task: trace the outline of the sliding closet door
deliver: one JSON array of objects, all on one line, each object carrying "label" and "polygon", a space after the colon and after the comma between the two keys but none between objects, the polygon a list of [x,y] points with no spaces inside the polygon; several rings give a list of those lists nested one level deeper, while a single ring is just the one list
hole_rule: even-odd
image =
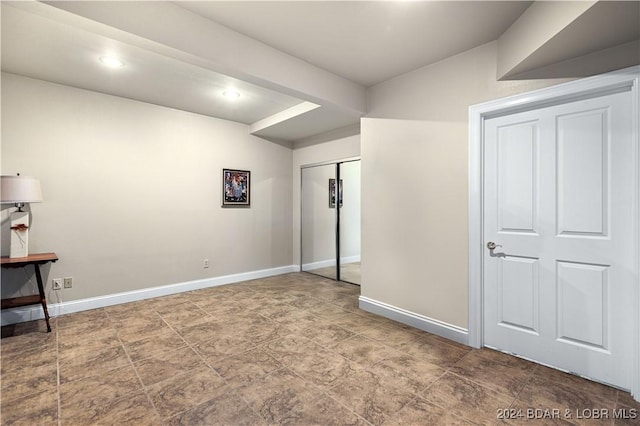
[{"label": "sliding closet door", "polygon": [[342,202],[340,208],[340,280],[356,284],[361,284],[360,275],[361,225],[361,205],[360,192],[361,188],[360,169],[360,160],[340,163],[340,177],[342,188]]},{"label": "sliding closet door", "polygon": [[301,199],[302,203],[301,218],[301,258],[302,270],[327,277],[333,279],[337,279],[336,267],[337,263],[336,250],[336,220],[335,197],[331,200],[330,182],[335,181],[336,173],[336,164],[330,164],[301,169]]}]

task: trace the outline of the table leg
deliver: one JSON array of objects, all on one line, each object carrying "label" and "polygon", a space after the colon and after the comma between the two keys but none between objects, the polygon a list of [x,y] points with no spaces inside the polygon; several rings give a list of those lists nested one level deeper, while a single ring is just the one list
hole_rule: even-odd
[{"label": "table leg", "polygon": [[47,332],[51,332],[50,319],[48,312],[42,279],[40,271],[38,264],[34,264],[36,274],[36,278],[41,302],[47,326]]}]

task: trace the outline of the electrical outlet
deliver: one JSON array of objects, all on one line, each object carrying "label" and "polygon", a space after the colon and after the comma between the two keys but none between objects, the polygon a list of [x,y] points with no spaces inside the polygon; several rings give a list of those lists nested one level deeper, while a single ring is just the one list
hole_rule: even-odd
[{"label": "electrical outlet", "polygon": [[64,288],[72,288],[73,284],[73,278],[71,277],[65,277],[63,281]]},{"label": "electrical outlet", "polygon": [[52,289],[54,290],[58,290],[62,289],[62,280],[61,278],[57,278],[52,280]]},{"label": "electrical outlet", "polygon": [[203,268],[209,268],[210,264],[209,266],[209,259],[204,259],[203,262]]}]

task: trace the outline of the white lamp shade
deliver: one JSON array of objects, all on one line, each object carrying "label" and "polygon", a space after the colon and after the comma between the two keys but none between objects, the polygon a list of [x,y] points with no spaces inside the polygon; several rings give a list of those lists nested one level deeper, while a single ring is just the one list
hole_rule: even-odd
[{"label": "white lamp shade", "polygon": [[40,183],[37,178],[25,176],[7,175],[2,175],[0,178],[0,198],[2,204],[29,203],[42,202],[42,193]]}]

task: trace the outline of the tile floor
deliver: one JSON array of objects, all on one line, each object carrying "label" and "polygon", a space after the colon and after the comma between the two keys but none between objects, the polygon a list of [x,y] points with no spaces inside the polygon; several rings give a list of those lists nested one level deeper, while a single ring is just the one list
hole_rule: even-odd
[{"label": "tile floor", "polygon": [[[348,283],[361,285],[361,262],[354,262],[350,263],[341,264],[340,270],[341,274],[340,280]],[[336,265],[330,267],[320,268],[307,271],[307,272],[327,278],[334,279],[336,278]]]},{"label": "tile floor", "polygon": [[[357,309],[359,287],[328,280],[308,274],[290,274],[74,314],[53,319],[53,332],[46,334],[43,321],[4,327],[1,345],[1,424],[57,425],[274,425],[278,424],[317,425],[363,425],[544,424],[640,424],[640,419],[613,420],[614,409],[631,417],[640,407],[628,394],[490,350],[475,350]],[[529,408],[532,416],[558,413],[557,419],[526,419]],[[594,417],[595,410],[606,410],[609,418],[588,420],[575,417]],[[498,419],[500,412],[509,417],[522,413],[524,419]]]}]

